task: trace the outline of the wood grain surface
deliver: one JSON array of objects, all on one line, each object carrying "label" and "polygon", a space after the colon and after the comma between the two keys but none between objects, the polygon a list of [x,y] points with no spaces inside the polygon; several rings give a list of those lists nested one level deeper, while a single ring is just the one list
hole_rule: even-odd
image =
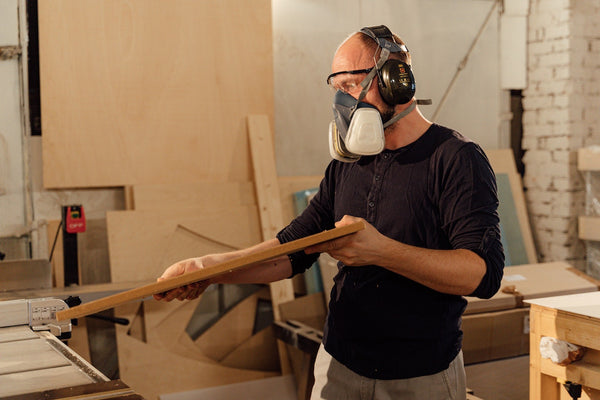
[{"label": "wood grain surface", "polygon": [[215,265],[209,268],[196,271],[140,287],[90,302],[65,310],[56,313],[56,319],[60,321],[72,318],[77,318],[96,313],[130,301],[142,299],[151,295],[163,292],[192,283],[204,280],[264,261],[280,256],[293,253],[304,249],[308,247],[354,233],[365,228],[364,223],[358,222],[348,225],[328,230],[271,248]]}]

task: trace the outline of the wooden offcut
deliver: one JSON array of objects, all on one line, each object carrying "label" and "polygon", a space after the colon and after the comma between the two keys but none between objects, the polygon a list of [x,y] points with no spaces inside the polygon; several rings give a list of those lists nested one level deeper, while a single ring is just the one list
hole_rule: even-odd
[{"label": "wooden offcut", "polygon": [[234,271],[250,265],[302,250],[308,247],[357,232],[365,227],[363,221],[325,231],[248,255],[217,264],[209,268],[199,270],[120,293],[77,306],[69,309],[57,312],[56,317],[58,321],[90,315],[134,300],[138,300],[156,294],[161,293],[196,282],[208,279]]}]

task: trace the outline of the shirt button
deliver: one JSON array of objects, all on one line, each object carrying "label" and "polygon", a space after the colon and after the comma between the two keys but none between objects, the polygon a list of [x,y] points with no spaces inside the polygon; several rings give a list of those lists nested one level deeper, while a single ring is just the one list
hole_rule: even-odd
[{"label": "shirt button", "polygon": [[389,157],[389,154],[385,153],[384,155],[383,153],[383,158],[386,159],[390,158]]},{"label": "shirt button", "polygon": [[370,201],[368,204],[369,207],[372,208],[376,205],[375,204],[373,201]]},{"label": "shirt button", "polygon": [[382,178],[381,177],[380,175],[376,175],[375,178],[376,181],[378,181]]}]

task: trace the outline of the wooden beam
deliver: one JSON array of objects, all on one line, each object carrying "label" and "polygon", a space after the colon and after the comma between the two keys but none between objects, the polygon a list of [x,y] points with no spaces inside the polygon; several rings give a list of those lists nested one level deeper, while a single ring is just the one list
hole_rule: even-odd
[{"label": "wooden beam", "polygon": [[[256,195],[258,206],[263,240],[267,240],[275,237],[278,231],[284,227],[280,193],[276,169],[273,139],[267,115],[249,115],[247,119],[249,139]],[[291,278],[269,283],[274,321],[281,321],[279,305],[283,303],[294,300],[294,290]],[[282,374],[284,375],[290,372],[290,365],[284,343],[280,341],[277,342]]]},{"label": "wooden beam", "polygon": [[325,231],[248,255],[217,264],[209,268],[196,271],[140,287],[90,302],[65,310],[56,313],[56,321],[82,317],[102,311],[130,301],[142,299],[146,297],[217,276],[228,273],[253,264],[296,252],[313,245],[331,240],[354,233],[365,228],[364,223],[358,222],[353,224]]}]

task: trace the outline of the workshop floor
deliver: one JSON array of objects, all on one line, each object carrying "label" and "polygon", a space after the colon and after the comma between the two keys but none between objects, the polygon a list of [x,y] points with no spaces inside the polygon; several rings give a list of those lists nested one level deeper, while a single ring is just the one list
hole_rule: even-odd
[{"label": "workshop floor", "polygon": [[474,395],[484,400],[528,400],[529,396],[529,355],[481,363],[473,364],[465,366],[467,381],[467,387],[471,389]]}]

